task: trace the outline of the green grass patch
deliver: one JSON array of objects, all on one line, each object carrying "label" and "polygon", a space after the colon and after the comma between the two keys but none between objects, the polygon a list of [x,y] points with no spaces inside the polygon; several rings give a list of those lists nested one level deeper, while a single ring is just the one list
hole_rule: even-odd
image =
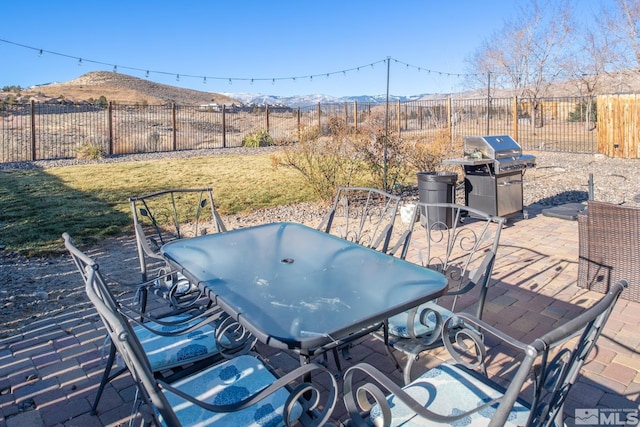
[{"label": "green grass patch", "polygon": [[236,156],[217,156],[181,159],[68,166],[36,170],[0,171],[0,244],[6,245],[7,250],[19,251],[28,255],[41,255],[64,252],[60,235],[65,231],[69,232],[78,243],[95,243],[107,237],[133,233],[130,209],[128,198],[170,188],[213,187],[216,207],[222,215],[252,212],[257,209],[317,200],[316,196],[300,174],[288,168],[273,169],[269,154]]}]

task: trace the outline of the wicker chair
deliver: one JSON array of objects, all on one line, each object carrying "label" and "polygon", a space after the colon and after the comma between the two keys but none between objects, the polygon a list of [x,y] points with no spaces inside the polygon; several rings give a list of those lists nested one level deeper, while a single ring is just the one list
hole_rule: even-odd
[{"label": "wicker chair", "polygon": [[[463,323],[462,329],[455,326],[453,318],[445,322],[444,335],[451,326],[457,329],[457,341],[443,340],[453,359],[429,370],[405,387],[398,386],[383,373],[367,363],[357,364],[347,370],[344,377],[344,402],[350,416],[349,425],[361,426],[380,425],[425,425],[519,426],[564,426],[564,402],[582,367],[595,345],[620,294],[627,283],[621,280],[597,303],[576,317],[541,336],[521,342],[468,314],[456,315]],[[511,362],[504,365],[506,348],[515,349],[509,352]]]},{"label": "wicker chair", "polygon": [[578,216],[579,242],[578,286],[584,288],[606,294],[614,283],[623,278],[627,279],[630,285],[622,294],[622,298],[634,301],[640,302],[640,270],[637,259],[640,255],[640,208],[620,205],[597,201],[589,201],[586,214]]}]

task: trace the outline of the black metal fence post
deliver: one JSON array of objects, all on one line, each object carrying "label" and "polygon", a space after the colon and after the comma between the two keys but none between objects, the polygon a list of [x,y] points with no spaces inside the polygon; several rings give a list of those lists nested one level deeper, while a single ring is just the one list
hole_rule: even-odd
[{"label": "black metal fence post", "polygon": [[222,144],[223,148],[226,148],[226,108],[224,104],[222,106]]},{"label": "black metal fence post", "polygon": [[31,147],[32,161],[33,161],[37,160],[36,149],[36,137],[35,114],[35,105],[34,100],[31,100],[30,106],[31,122]]},{"label": "black metal fence post", "polygon": [[107,110],[108,120],[108,154],[111,155],[114,153],[114,149],[113,144],[114,146],[113,129],[113,119],[112,102],[110,102],[109,101]]}]

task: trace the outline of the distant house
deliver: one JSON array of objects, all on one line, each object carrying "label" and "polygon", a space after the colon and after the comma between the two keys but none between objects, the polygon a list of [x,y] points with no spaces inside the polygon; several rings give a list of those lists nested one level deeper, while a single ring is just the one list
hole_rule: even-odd
[{"label": "distant house", "polygon": [[230,102],[225,103],[221,104],[216,103],[202,104],[198,107],[201,111],[220,112],[224,106],[226,112],[230,112],[233,113],[237,112],[242,109],[243,106]]}]

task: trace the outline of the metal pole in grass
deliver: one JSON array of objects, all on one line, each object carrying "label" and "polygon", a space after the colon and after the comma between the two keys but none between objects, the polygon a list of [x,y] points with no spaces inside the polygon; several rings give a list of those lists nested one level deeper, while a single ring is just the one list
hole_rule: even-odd
[{"label": "metal pole in grass", "polygon": [[388,55],[387,60],[387,67],[386,90],[386,99],[385,122],[385,132],[383,150],[383,186],[385,191],[387,191],[388,184],[387,180],[388,168],[387,162],[388,152],[388,141],[389,135],[388,131],[389,119],[389,92],[390,70],[390,58]]}]

